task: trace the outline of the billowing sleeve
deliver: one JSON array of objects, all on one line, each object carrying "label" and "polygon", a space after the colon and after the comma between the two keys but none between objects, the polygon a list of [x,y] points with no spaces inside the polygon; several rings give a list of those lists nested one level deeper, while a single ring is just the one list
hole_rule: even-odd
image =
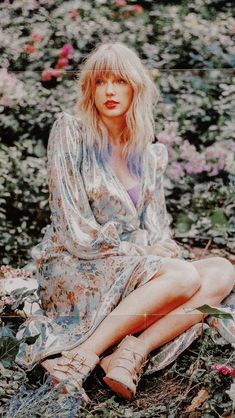
[{"label": "billowing sleeve", "polygon": [[115,221],[110,221],[103,225],[97,223],[89,203],[81,173],[80,168],[82,161],[83,137],[83,128],[79,120],[70,115],[65,112],[61,112],[52,127],[50,132],[47,151],[49,191],[49,201],[51,212],[51,220],[58,244],[67,249],[71,254],[83,259],[91,259],[103,257],[110,255],[139,255],[138,251],[135,246],[127,242],[121,241],[118,232],[118,226]]},{"label": "billowing sleeve", "polygon": [[152,144],[149,158],[150,170],[152,177],[154,188],[150,199],[145,208],[142,216],[143,222],[143,228],[148,231],[148,245],[153,245],[165,241],[172,242],[181,254],[181,250],[172,237],[172,232],[170,228],[170,217],[167,211],[164,190],[164,175],[168,161],[168,152],[166,146],[160,143]]}]

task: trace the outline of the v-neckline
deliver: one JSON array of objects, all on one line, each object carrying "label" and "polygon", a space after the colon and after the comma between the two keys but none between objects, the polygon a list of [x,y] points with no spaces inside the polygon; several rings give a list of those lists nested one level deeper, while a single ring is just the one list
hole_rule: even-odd
[{"label": "v-neckline", "polygon": [[[114,171],[112,167],[108,162],[106,165],[106,167],[110,172],[114,180],[120,187],[123,191],[123,195],[124,193],[127,197],[129,201],[131,206],[133,207],[136,212],[138,212],[140,206],[141,200],[142,195],[143,195],[144,184],[144,180],[143,171],[139,184],[139,193],[136,205],[133,202],[127,190],[123,184],[119,179]],[[145,161],[145,156],[143,158]],[[143,162],[143,167],[144,165],[144,160]]]}]

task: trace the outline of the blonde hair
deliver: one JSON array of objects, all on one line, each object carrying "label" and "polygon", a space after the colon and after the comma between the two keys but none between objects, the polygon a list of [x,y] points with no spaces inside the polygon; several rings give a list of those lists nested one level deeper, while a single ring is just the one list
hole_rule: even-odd
[{"label": "blonde hair", "polygon": [[100,118],[94,102],[94,95],[97,79],[114,74],[123,78],[130,84],[133,90],[133,98],[130,106],[126,114],[126,127],[122,134],[122,140],[125,142],[122,153],[123,157],[129,163],[128,167],[133,174],[139,176],[140,172],[137,166],[141,164],[143,152],[148,143],[154,142],[154,124],[153,109],[159,98],[159,93],[154,83],[142,63],[140,59],[134,51],[122,43],[105,43],[98,45],[87,58],[80,72],[77,76],[78,92],[78,99],[75,105],[75,111],[85,125],[89,130],[89,135],[87,135],[87,143],[92,147],[97,146],[100,159],[106,162],[110,155],[110,145],[108,139],[108,130]]}]

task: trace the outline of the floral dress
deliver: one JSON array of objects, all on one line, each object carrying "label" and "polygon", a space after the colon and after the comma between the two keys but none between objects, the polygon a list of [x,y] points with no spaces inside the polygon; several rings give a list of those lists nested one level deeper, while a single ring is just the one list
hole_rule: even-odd
[{"label": "floral dress", "polygon": [[16,361],[29,370],[38,362],[48,356],[79,345],[89,337],[101,322],[117,305],[125,297],[136,288],[145,284],[160,270],[163,257],[146,254],[146,246],[170,239],[179,250],[176,243],[172,240],[164,197],[163,174],[166,168],[168,157],[166,147],[159,143],[147,145],[144,156],[144,169],[139,188],[139,196],[135,206],[124,186],[119,180],[109,164],[101,164],[93,147],[89,146],[87,138],[89,131],[78,118],[62,111],[51,128],[48,145],[48,174],[50,198],[51,222],[41,242],[32,249],[32,256],[35,261],[37,270],[38,290],[42,308],[23,323],[18,332],[17,338],[40,335],[33,345],[21,343]]}]

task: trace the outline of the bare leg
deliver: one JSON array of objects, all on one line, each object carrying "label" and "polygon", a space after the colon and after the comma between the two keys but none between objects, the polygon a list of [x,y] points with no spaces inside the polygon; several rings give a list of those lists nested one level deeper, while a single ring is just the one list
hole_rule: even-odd
[{"label": "bare leg", "polygon": [[[165,267],[152,279],[144,285],[138,288],[132,292],[124,299],[117,306],[102,322],[88,339],[83,343],[79,347],[94,351],[98,356],[108,348],[122,339],[125,335],[137,332],[140,329],[145,329],[149,324],[165,315],[188,300],[200,287],[200,278],[195,268],[187,262],[180,260],[174,260],[173,264],[175,269]],[[72,351],[77,352],[76,348]]]},{"label": "bare leg", "polygon": [[[231,264],[227,260],[218,257],[214,257],[209,259],[201,260],[191,263],[182,260],[165,258],[165,262],[161,274],[143,286],[137,289],[127,296],[98,327],[92,335],[83,343],[78,347],[94,351],[98,355],[127,335],[145,329],[145,331],[137,337],[145,340],[148,352],[162,345],[166,342],[171,340],[194,324],[201,321],[203,314],[197,313],[185,314],[183,308],[188,307],[192,308],[204,304],[202,303],[216,304],[220,303],[226,295],[230,293],[234,283],[234,270]],[[199,282],[199,280],[202,284],[201,290]],[[70,351],[76,352],[76,348]]]},{"label": "bare leg", "polygon": [[[134,332],[138,327],[146,328],[146,314],[158,314],[158,318],[164,315],[183,303],[188,299],[197,291],[200,286],[200,277],[195,267],[183,260],[175,259],[174,262],[169,258],[172,261],[170,267],[165,266],[160,272],[144,285],[130,293],[126,298],[122,300],[116,308],[107,316],[88,339],[78,347],[92,351],[99,355],[112,345],[119,341],[126,335]],[[47,370],[52,371],[58,359],[49,359],[41,363]],[[75,354],[77,349],[75,347],[71,352]],[[155,315],[151,319],[156,320]]]},{"label": "bare leg", "polygon": [[203,278],[201,287],[195,295],[189,300],[169,313],[169,314],[155,322],[139,335],[138,338],[145,341],[147,351],[150,352],[155,349],[170,341],[193,325],[201,321],[204,315],[198,311],[190,313],[185,313],[184,308],[195,308],[205,304],[218,305],[231,291],[235,282],[235,271],[232,265],[227,260],[217,257],[210,258],[194,262],[194,266],[196,267]]},{"label": "bare leg", "polygon": [[179,292],[178,284],[175,282],[173,286],[165,279],[175,274],[174,267],[176,271],[180,264],[176,264],[182,260],[170,259],[166,259],[162,270],[167,272],[138,289],[137,289],[125,298],[99,326],[93,334],[81,346],[85,348],[93,350],[99,355],[112,345],[119,341],[123,336],[145,330],[138,338],[145,339],[149,352],[171,340],[194,324],[201,321],[204,316],[200,313],[185,313],[184,308],[193,308],[201,305],[205,303],[214,305],[218,305],[230,292],[234,284],[235,278],[235,273],[232,264],[224,258],[216,257],[212,257],[207,259],[197,261],[192,263],[186,262],[187,266],[193,266],[196,268],[200,278],[201,287],[197,286],[198,291],[193,290],[193,297],[188,297],[183,301],[182,297],[171,298],[172,293]]}]

